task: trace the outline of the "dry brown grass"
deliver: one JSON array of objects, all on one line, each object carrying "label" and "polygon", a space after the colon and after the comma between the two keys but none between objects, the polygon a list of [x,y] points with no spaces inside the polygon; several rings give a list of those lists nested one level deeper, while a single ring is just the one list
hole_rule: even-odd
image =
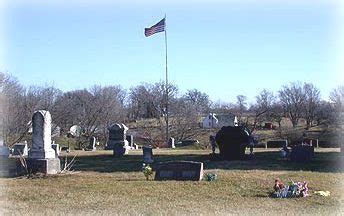
[{"label": "dry brown grass", "polygon": [[[146,181],[144,176],[140,171],[141,157],[141,151],[133,151],[126,157],[119,159],[112,158],[111,151],[87,152],[77,152],[79,155],[75,169],[81,171],[77,174],[33,179],[22,178],[0,179],[1,194],[0,199],[0,213],[14,215],[117,215],[227,215],[231,214],[240,215],[264,214],[273,215],[311,215],[338,215],[343,214],[343,189],[342,180],[344,176],[342,167],[330,168],[331,163],[335,167],[335,161],[344,159],[336,149],[319,149],[313,164],[302,167],[277,159],[278,154],[277,149],[257,150],[255,161],[211,161],[207,160],[208,151],[200,150],[154,150],[155,160],[187,159],[204,161],[206,172],[218,173],[219,180],[211,182],[202,181],[198,182],[184,181]],[[276,176],[286,182],[290,180],[308,180],[312,196],[307,198],[281,199],[274,199],[269,197]],[[331,197],[322,197],[312,194],[316,190],[331,190]]]}]

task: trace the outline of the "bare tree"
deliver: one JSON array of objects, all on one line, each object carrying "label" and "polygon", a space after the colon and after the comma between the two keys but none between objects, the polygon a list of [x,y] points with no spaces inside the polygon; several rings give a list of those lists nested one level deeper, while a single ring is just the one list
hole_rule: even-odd
[{"label": "bare tree", "polygon": [[334,119],[333,119],[336,124],[343,124],[344,120],[344,85],[341,85],[331,91],[330,94],[330,100],[334,109],[334,111],[333,115],[335,115]]},{"label": "bare tree", "polygon": [[331,91],[330,94],[330,101],[333,103],[336,110],[343,110],[344,108],[344,85],[341,85]]},{"label": "bare tree", "polygon": [[298,125],[298,120],[302,117],[305,99],[305,95],[302,87],[300,83],[298,82],[294,82],[287,85],[283,86],[281,90],[279,92],[279,99],[284,109],[291,121],[294,128]]},{"label": "bare tree", "polygon": [[218,113],[226,113],[231,112],[235,113],[236,109],[236,105],[232,103],[226,103],[221,101],[217,101],[215,102],[211,102],[210,109],[211,112]]},{"label": "bare tree", "polygon": [[108,127],[112,124],[116,122],[124,122],[127,114],[125,108],[124,103],[126,96],[126,91],[120,86],[109,86],[103,87],[99,86],[95,86],[91,89],[92,95],[93,93],[94,99],[93,106],[98,107],[96,108],[98,117],[93,126],[93,131],[92,129],[93,134],[98,131],[102,133],[102,137],[106,143],[108,139]]},{"label": "bare tree", "polygon": [[335,118],[334,113],[336,113],[334,108],[329,102],[325,101],[320,101],[318,108],[316,109],[315,116],[315,120],[317,123],[317,125],[323,124],[328,125],[326,126],[333,124],[331,123],[336,121],[336,116]]},{"label": "bare tree", "polygon": [[19,83],[16,78],[6,74],[3,74],[1,84],[2,85],[1,89],[3,97],[3,117],[4,115],[3,122],[3,134],[5,143],[10,146],[21,140],[26,134],[30,126],[28,124],[30,120],[27,115],[25,111],[25,91],[23,87]]},{"label": "bare tree", "polygon": [[194,108],[194,112],[196,112],[199,114],[201,114],[208,113],[210,109],[210,105],[209,96],[205,93],[203,93],[196,89],[191,89],[193,90],[188,90],[186,94],[183,97],[188,106],[190,106]]},{"label": "bare tree", "polygon": [[304,95],[305,95],[304,102],[304,117],[306,120],[307,126],[308,128],[313,126],[313,121],[315,120],[316,114],[320,104],[320,92],[313,84],[309,83],[304,83],[303,87]]},{"label": "bare tree", "polygon": [[236,114],[238,118],[239,124],[244,124],[243,121],[242,117],[243,115],[247,110],[247,101],[246,103],[247,97],[243,95],[238,95],[237,98],[237,102],[236,106],[237,104]]},{"label": "bare tree", "polygon": [[210,103],[208,99],[208,95],[197,90],[193,89],[194,90],[189,90],[183,97],[173,99],[173,103],[171,105],[171,112],[172,116],[171,121],[171,135],[180,141],[186,139],[194,138],[202,133],[202,131],[200,127],[201,115],[202,114],[209,111],[209,105]]},{"label": "bare tree", "polygon": [[188,100],[184,98],[180,98],[174,101],[174,103],[173,112],[171,118],[171,129],[170,133],[176,140],[180,141],[186,139],[194,138],[196,136],[200,133],[200,125],[199,127],[200,116],[197,112],[196,106],[190,106],[189,101],[186,101]]},{"label": "bare tree", "polygon": [[55,107],[55,115],[60,117],[56,118],[57,123],[63,127],[64,131],[68,131],[72,125],[77,125],[81,127],[83,132],[82,135],[83,139],[80,139],[81,145],[85,144],[88,138],[100,133],[105,140],[107,140],[107,127],[112,123],[119,121],[123,122],[126,115],[124,107],[125,91],[119,86],[110,86],[104,87],[98,86],[94,86],[89,89],[79,90],[67,92],[57,99]]},{"label": "bare tree", "polygon": [[282,105],[279,101],[276,101],[272,104],[270,112],[268,114],[268,119],[269,119],[278,123],[279,128],[281,128],[281,123],[283,119],[284,115],[285,117],[285,112]]},{"label": "bare tree", "polygon": [[142,118],[159,118],[160,114],[160,109],[158,108],[158,104],[162,93],[158,92],[158,95],[154,94],[156,93],[155,86],[150,84],[142,84],[140,85],[130,89],[129,98],[129,118],[135,120]]},{"label": "bare tree", "polygon": [[256,96],[256,103],[251,109],[254,111],[255,115],[252,131],[253,132],[256,128],[257,123],[261,122],[264,115],[267,116],[272,109],[273,104],[275,99],[273,93],[265,89],[261,91],[259,95]]}]

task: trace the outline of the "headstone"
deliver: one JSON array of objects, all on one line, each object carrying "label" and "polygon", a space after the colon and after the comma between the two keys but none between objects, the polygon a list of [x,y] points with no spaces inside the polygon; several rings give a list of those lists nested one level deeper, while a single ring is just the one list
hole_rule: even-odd
[{"label": "headstone", "polygon": [[155,180],[187,180],[198,181],[202,180],[203,176],[203,163],[201,162],[187,161],[171,161],[167,162],[161,162],[155,165],[155,169],[156,173],[155,176]]},{"label": "headstone", "polygon": [[70,151],[70,147],[68,146],[61,146],[60,150],[62,151],[66,151],[68,154]]},{"label": "headstone", "polygon": [[55,152],[55,157],[57,158],[58,157],[60,153],[60,149],[59,144],[55,144],[53,141],[52,147]]},{"label": "headstone", "polygon": [[32,135],[32,147],[29,153],[29,158],[27,162],[29,170],[33,173],[37,172],[41,172],[47,174],[57,174],[60,170],[60,160],[56,156],[55,152],[51,145],[51,116],[49,112],[50,111],[41,110],[34,112],[32,119],[33,134]]},{"label": "headstone", "polygon": [[134,142],[134,140],[133,135],[126,135],[126,140],[128,141],[128,145],[132,148],[133,148]]},{"label": "headstone", "polygon": [[175,139],[172,137],[170,137],[169,140],[169,147],[171,148],[175,148]]},{"label": "headstone", "polygon": [[143,146],[143,162],[147,164],[150,164],[154,162],[153,158],[153,154],[152,147],[150,146]]},{"label": "headstone", "polygon": [[55,158],[55,151],[52,149],[51,144],[51,116],[49,112],[50,111],[40,110],[34,113],[32,119],[33,134],[32,135],[32,147],[29,153],[29,157],[31,158],[38,159],[42,159]]},{"label": "headstone", "polygon": [[89,145],[87,146],[85,150],[90,151],[96,151],[96,137],[92,136],[93,137],[90,137],[89,141]]},{"label": "headstone", "polygon": [[286,145],[288,145],[288,141],[286,140],[271,140],[273,141],[268,141],[267,143],[267,147],[270,148],[281,148]]},{"label": "headstone", "polygon": [[13,147],[12,151],[12,155],[17,156],[21,155],[25,157],[29,156],[28,155],[28,147],[26,143],[24,144],[15,144]]},{"label": "headstone", "polygon": [[129,153],[128,152],[129,147],[128,142],[126,139],[126,133],[128,129],[124,124],[113,124],[108,128],[109,132],[109,139],[107,147],[107,149],[113,149],[113,153],[115,157],[122,156],[125,154]]},{"label": "headstone", "polygon": [[196,144],[200,143],[199,142],[198,140],[194,140],[190,139],[192,140],[182,140],[181,143],[182,146],[186,146]]},{"label": "headstone", "polygon": [[316,147],[319,147],[319,143],[318,139],[305,138],[304,140],[303,138],[303,143]]},{"label": "headstone", "polygon": [[0,146],[0,155],[1,157],[5,157],[8,158],[10,154],[9,148],[6,146]]},{"label": "headstone", "polygon": [[251,136],[247,128],[246,128],[242,126],[236,126],[234,127],[229,126],[225,127],[222,127],[217,133],[215,139],[220,151],[220,157],[224,160],[241,160],[245,159],[245,152],[247,146],[248,148],[253,138]]},{"label": "headstone", "polygon": [[311,161],[311,160],[314,156],[314,146],[309,145],[305,144],[301,144],[293,147],[291,152],[290,155],[290,159],[292,162],[301,163],[307,163]]}]

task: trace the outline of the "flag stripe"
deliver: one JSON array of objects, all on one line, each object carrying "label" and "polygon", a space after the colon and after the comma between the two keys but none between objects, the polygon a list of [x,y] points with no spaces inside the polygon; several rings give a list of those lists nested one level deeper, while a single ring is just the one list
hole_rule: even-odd
[{"label": "flag stripe", "polygon": [[145,36],[148,37],[156,33],[162,32],[165,31],[165,18],[163,19],[156,24],[152,26],[149,28],[145,28]]}]

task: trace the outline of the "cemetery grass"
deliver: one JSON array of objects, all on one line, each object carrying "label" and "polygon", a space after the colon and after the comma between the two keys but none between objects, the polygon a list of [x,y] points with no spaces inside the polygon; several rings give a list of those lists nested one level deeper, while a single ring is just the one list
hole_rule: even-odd
[{"label": "cemetery grass", "polygon": [[[142,150],[131,151],[129,155],[122,158],[113,158],[110,151],[85,152],[81,151],[74,151],[70,153],[69,158],[76,154],[75,174],[31,179],[23,178],[16,178],[0,179],[0,214],[46,215],[76,214],[133,215],[220,215],[237,214],[244,215],[261,214],[294,215],[343,215],[343,157],[337,148],[330,149],[317,149],[315,157],[312,163],[307,165],[294,164],[279,158],[278,149],[256,149],[255,160],[237,161],[210,161],[208,150],[170,150],[164,149],[154,150],[154,159],[158,161],[179,160],[191,160],[204,162],[205,173],[214,173],[218,174],[218,180],[210,182],[204,181],[197,182],[187,181],[146,181],[144,176],[141,172]],[[304,198],[282,199],[269,198],[276,176],[286,183],[291,180],[309,182],[310,197]],[[323,197],[313,194],[317,190],[328,190],[332,193],[330,197]]]}]

